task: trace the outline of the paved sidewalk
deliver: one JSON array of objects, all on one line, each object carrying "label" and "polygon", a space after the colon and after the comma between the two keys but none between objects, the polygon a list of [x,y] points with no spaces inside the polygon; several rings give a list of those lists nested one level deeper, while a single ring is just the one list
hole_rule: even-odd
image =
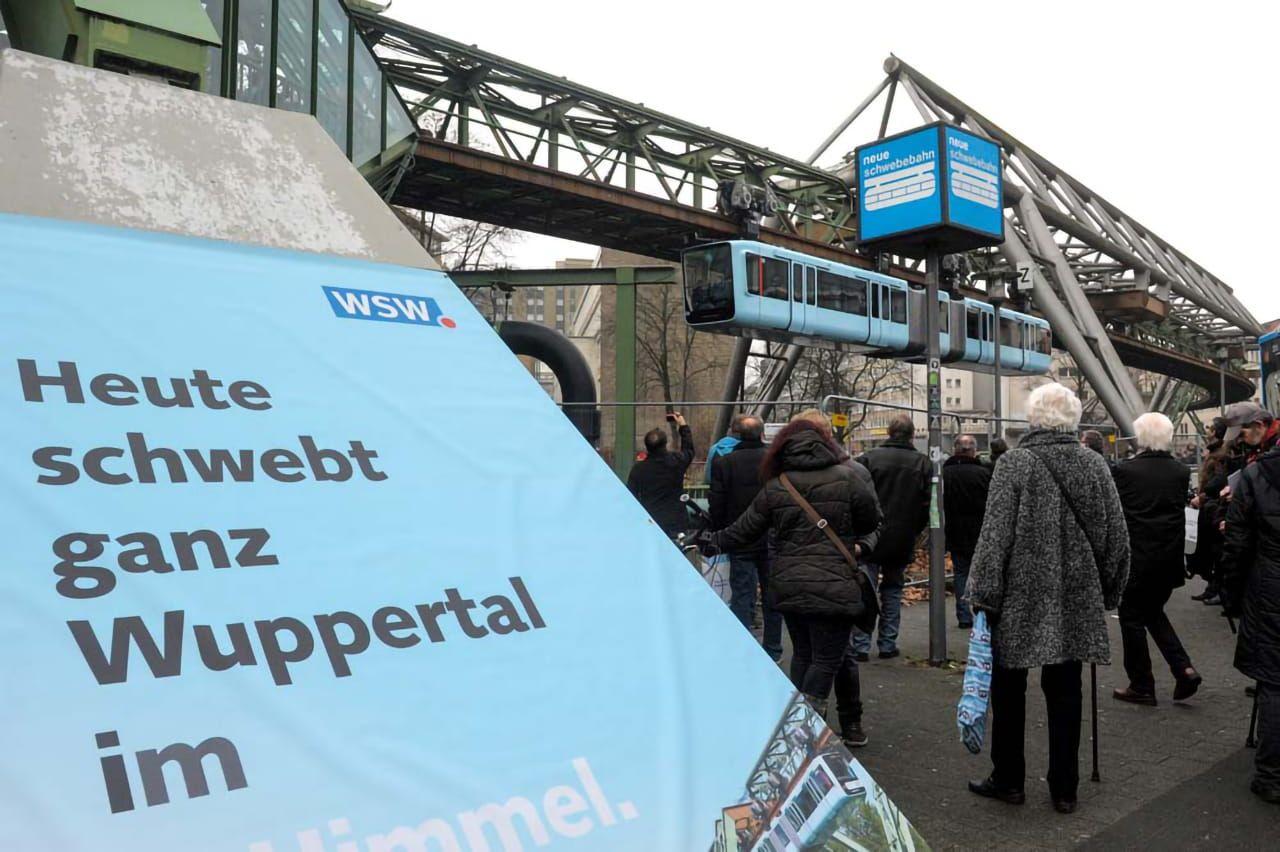
[{"label": "paved sidewalk", "polygon": [[[1177,705],[1171,701],[1172,677],[1153,645],[1159,707],[1151,708],[1120,704],[1110,697],[1113,688],[1127,685],[1122,666],[1118,621],[1109,613],[1113,666],[1098,668],[1101,783],[1090,783],[1090,740],[1089,671],[1084,672],[1085,708],[1082,733],[1080,808],[1068,817],[1052,811],[1044,778],[1047,767],[1047,740],[1044,704],[1036,672],[1032,672],[1028,689],[1027,749],[1027,803],[1019,808],[976,797],[966,790],[966,781],[983,779],[991,769],[988,754],[970,755],[959,742],[955,716],[963,669],[928,667],[927,602],[903,609],[902,657],[887,661],[872,660],[860,667],[867,730],[872,744],[855,753],[935,849],[1065,849],[1109,838],[1107,848],[1126,848],[1125,825],[1185,825],[1188,838],[1214,836],[1225,804],[1211,811],[1187,809],[1173,792],[1187,782],[1212,784],[1214,795],[1238,810],[1252,807],[1254,798],[1248,790],[1247,757],[1241,757],[1252,701],[1242,692],[1248,681],[1231,667],[1235,641],[1219,611],[1189,599],[1204,584],[1195,579],[1175,593],[1167,611],[1205,683],[1190,701]],[[961,660],[967,650],[967,632],[955,628],[952,603],[948,599],[948,653]],[[1249,845],[1267,849],[1280,838],[1280,807],[1271,806],[1272,836],[1253,838]],[[1181,848],[1172,836],[1165,836],[1151,848]],[[1234,848],[1223,835],[1212,848]]]}]

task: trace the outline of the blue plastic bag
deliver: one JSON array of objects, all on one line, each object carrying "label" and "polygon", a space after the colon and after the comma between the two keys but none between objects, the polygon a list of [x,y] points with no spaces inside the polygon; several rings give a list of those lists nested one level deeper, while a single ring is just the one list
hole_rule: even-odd
[{"label": "blue plastic bag", "polygon": [[993,656],[990,631],[985,614],[979,610],[975,615],[970,638],[967,668],[964,675],[962,695],[957,708],[957,721],[961,741],[970,752],[975,754],[980,752],[984,741],[992,678]]}]

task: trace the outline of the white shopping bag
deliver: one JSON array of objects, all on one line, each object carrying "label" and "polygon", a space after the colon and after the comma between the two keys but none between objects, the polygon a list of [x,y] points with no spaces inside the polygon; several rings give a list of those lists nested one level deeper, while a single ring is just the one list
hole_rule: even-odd
[{"label": "white shopping bag", "polygon": [[1197,536],[1198,524],[1199,510],[1191,507],[1184,508],[1185,518],[1185,544],[1184,551],[1186,555],[1192,555],[1196,550],[1198,538]]},{"label": "white shopping bag", "polygon": [[731,598],[729,556],[721,554],[711,557],[699,555],[699,560],[696,566],[703,578],[711,587],[714,592],[727,604]]}]

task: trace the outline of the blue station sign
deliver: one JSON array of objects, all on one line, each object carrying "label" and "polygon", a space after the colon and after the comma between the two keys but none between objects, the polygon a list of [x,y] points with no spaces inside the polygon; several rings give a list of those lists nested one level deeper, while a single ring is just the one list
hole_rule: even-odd
[{"label": "blue station sign", "polygon": [[899,134],[856,149],[860,244],[909,255],[931,250],[947,253],[1002,243],[1004,238],[1002,167],[1000,149],[996,143],[950,125],[937,123]]}]

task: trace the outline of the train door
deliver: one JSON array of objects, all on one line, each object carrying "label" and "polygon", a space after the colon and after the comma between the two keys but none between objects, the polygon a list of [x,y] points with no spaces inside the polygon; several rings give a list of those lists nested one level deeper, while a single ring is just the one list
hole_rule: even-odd
[{"label": "train door", "polygon": [[789,330],[795,333],[802,333],[806,330],[805,323],[805,316],[806,296],[805,283],[806,267],[798,262],[792,262],[791,267],[790,306]]},{"label": "train door", "polygon": [[980,363],[989,366],[994,365],[994,312],[989,307],[982,309],[981,350]]},{"label": "train door", "polygon": [[894,344],[893,328],[891,324],[891,297],[889,284],[874,281],[870,283],[871,295],[871,326],[870,343],[882,347],[887,347]]}]

